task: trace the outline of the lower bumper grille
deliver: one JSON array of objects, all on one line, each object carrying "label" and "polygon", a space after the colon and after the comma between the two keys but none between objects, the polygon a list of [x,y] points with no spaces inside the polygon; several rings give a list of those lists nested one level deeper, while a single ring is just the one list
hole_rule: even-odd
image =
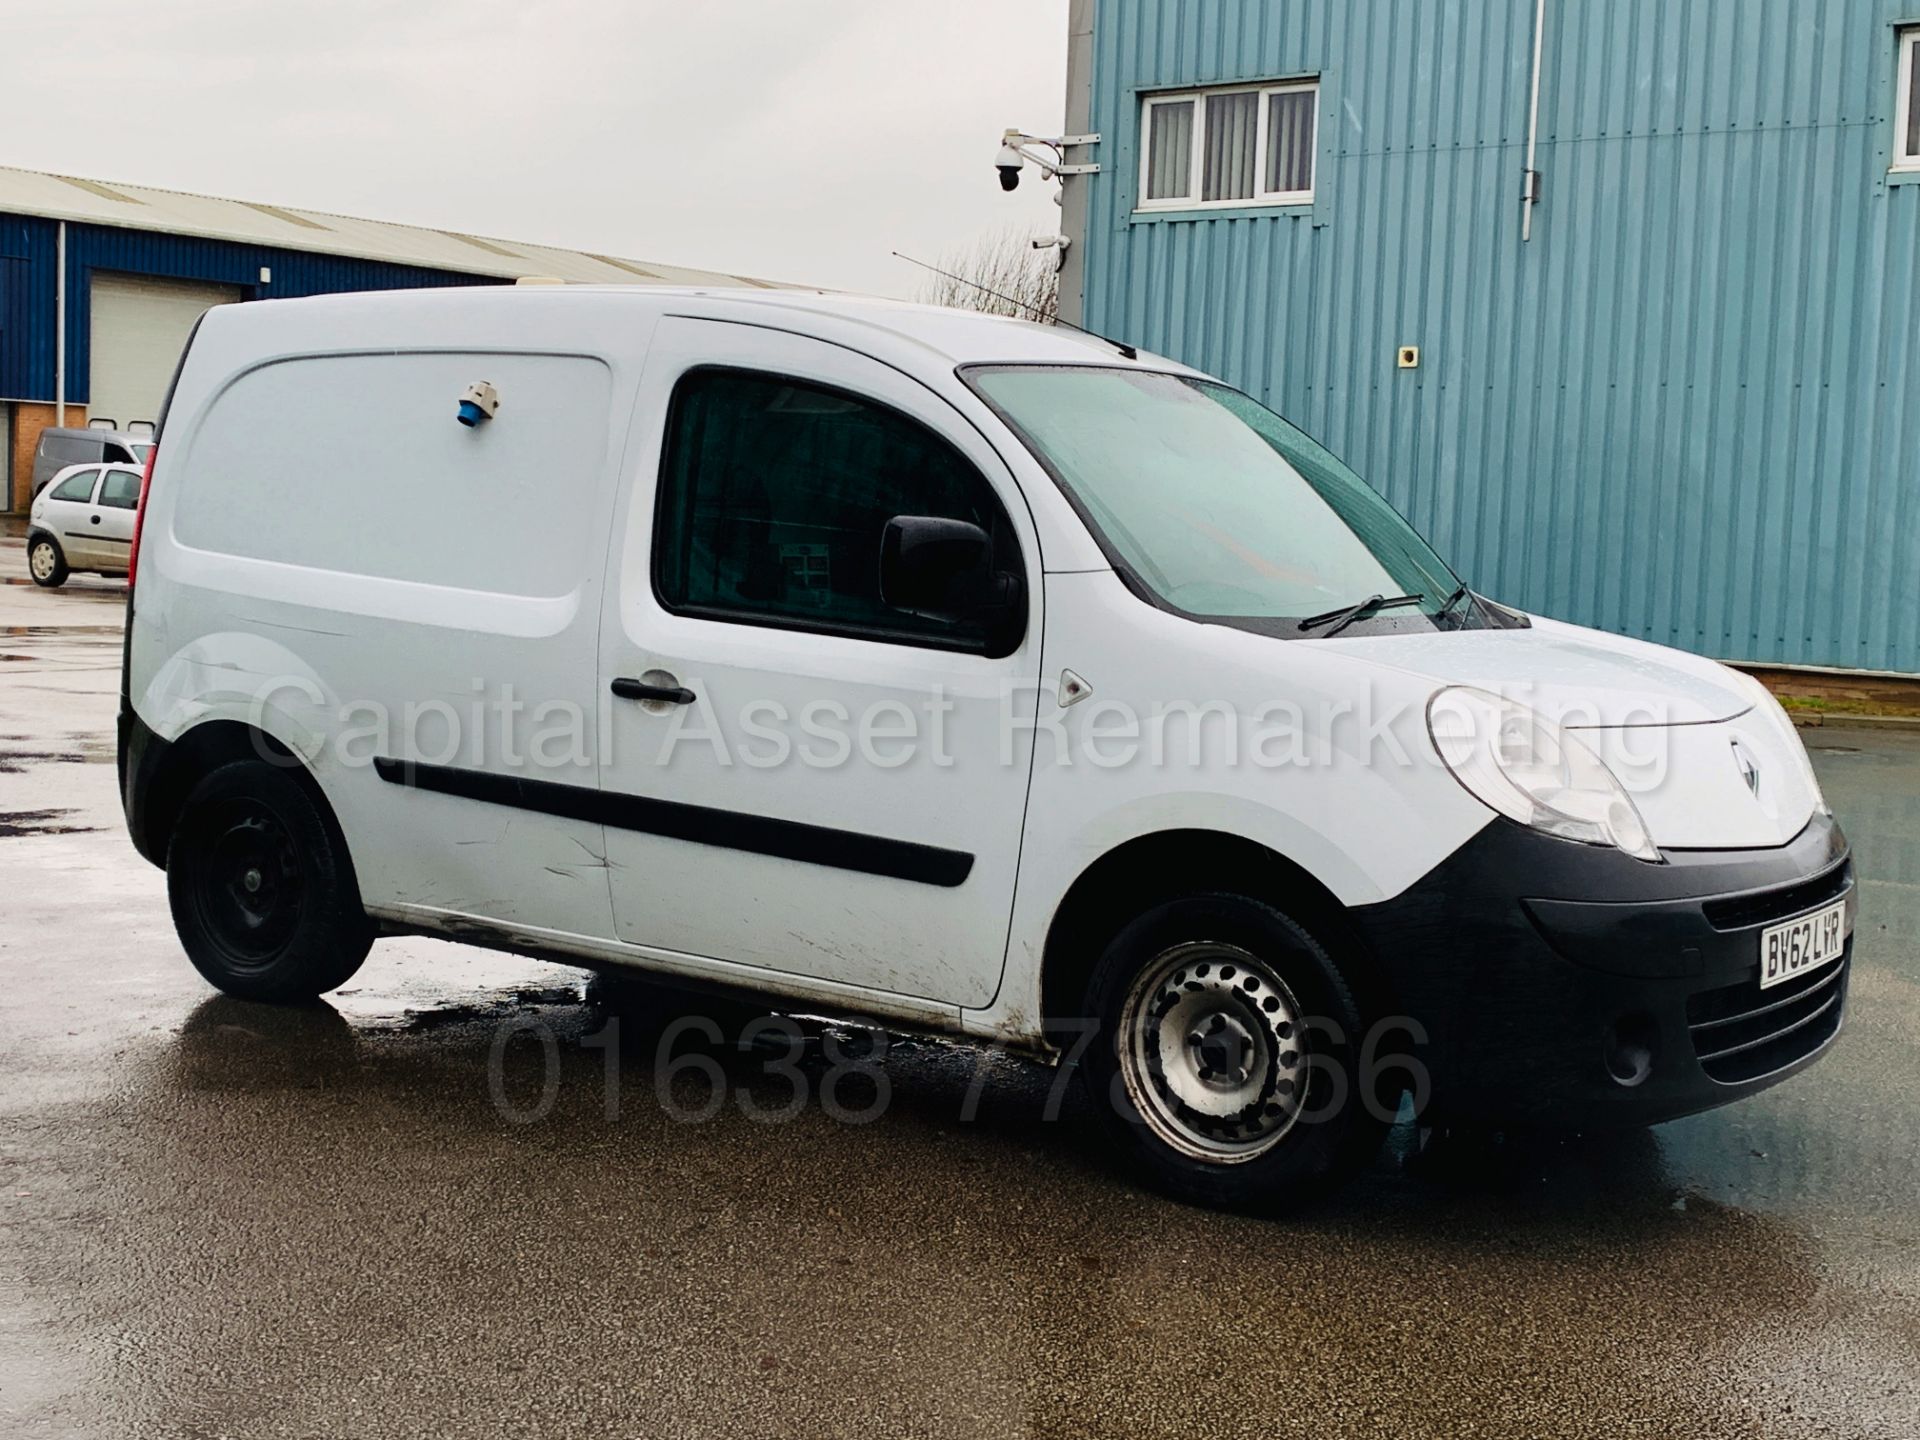
[{"label": "lower bumper grille", "polygon": [[1851,940],[1839,961],[1770,989],[1761,990],[1757,978],[1692,996],[1688,1003],[1688,1024],[1696,1055],[1704,1072],[1716,1082],[1734,1084],[1757,1079],[1794,1063],[1828,1042],[1840,1028],[1851,961]]}]

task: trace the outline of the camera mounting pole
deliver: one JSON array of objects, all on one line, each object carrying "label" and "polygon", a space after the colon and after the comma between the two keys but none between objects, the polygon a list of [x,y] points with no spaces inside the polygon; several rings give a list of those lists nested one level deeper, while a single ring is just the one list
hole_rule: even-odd
[{"label": "camera mounting pole", "polygon": [[[1097,173],[1102,169],[1098,163],[1070,163],[1065,161],[1065,150],[1074,147],[1096,144],[1102,139],[1098,133],[1050,137],[1034,136],[1016,129],[1008,129],[1003,134],[1003,147],[1017,151],[1022,157],[1035,163],[1049,180],[1058,176]],[[1033,147],[1046,147],[1054,152],[1051,158],[1040,153]]]}]

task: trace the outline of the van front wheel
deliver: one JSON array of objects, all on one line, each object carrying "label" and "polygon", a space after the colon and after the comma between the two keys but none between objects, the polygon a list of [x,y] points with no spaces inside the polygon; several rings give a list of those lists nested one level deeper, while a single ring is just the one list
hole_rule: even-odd
[{"label": "van front wheel", "polygon": [[188,795],[167,852],[168,891],[177,932],[194,966],[216,988],[240,998],[284,1003],[311,999],[344,983],[361,965],[371,945],[372,928],[362,908],[351,864],[337,828],[307,787],[284,769],[257,759],[225,763],[205,776]]},{"label": "van front wheel", "polygon": [[1347,980],[1329,949],[1305,928],[1274,907],[1246,897],[1217,893],[1159,904],[1118,933],[1098,963],[1089,990],[1089,1012],[1099,1029],[1082,1065],[1095,1104],[1123,1146],[1160,1187],[1189,1202],[1232,1209],[1268,1209],[1310,1197],[1365,1162],[1376,1151],[1387,1124],[1356,1071],[1366,1023]]}]

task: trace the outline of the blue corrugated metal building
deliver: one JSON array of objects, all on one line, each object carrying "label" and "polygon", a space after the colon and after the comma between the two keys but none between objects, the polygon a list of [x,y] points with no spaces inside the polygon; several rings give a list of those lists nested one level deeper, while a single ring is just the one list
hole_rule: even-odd
[{"label": "blue corrugated metal building", "polygon": [[[91,283],[95,272],[234,286],[245,299],[284,298],[348,291],[500,282],[493,277],[382,261],[335,256],[213,239],[71,223],[66,226],[67,402],[81,408],[89,401]],[[59,222],[38,217],[0,214],[0,398],[51,401],[55,398],[57,277],[59,273]]]},{"label": "blue corrugated metal building", "polygon": [[1222,375],[1288,415],[1357,465],[1484,592],[1537,611],[1730,659],[1920,673],[1920,0],[1073,0],[1067,130],[1100,136],[1067,156],[1100,169],[1066,179],[1065,316]]},{"label": "blue corrugated metal building", "polygon": [[357,290],[504,283],[528,276],[606,283],[658,282],[765,286],[762,280],[454,232],[0,166],[0,509],[26,507],[37,444],[49,424],[150,423],[193,320],[209,305]]}]

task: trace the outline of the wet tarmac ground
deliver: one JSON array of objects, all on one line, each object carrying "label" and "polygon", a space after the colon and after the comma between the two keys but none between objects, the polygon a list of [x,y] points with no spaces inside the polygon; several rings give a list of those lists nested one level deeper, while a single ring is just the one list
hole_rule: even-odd
[{"label": "wet tarmac ground", "polygon": [[[1140,1191],[1112,1167],[1076,1097],[1052,1111],[1052,1072],[961,1047],[895,1038],[876,1069],[858,1039],[808,1023],[790,1070],[783,1020],[430,940],[380,941],[362,972],[324,1007],[280,1011],[216,997],[188,966],[173,936],[161,874],[135,857],[121,824],[111,763],[122,587],[80,576],[56,594],[25,586],[18,539],[0,539],[0,1435],[206,1436],[631,1435],[1916,1436],[1920,1424],[1920,738],[1831,727],[1811,733],[1821,777],[1857,848],[1864,895],[1848,1029],[1834,1055],[1800,1078],[1739,1106],[1627,1136],[1415,1145],[1404,1127],[1361,1181],[1310,1214],[1273,1222],[1199,1212]],[[708,1060],[656,1067],[661,1042]]]}]

